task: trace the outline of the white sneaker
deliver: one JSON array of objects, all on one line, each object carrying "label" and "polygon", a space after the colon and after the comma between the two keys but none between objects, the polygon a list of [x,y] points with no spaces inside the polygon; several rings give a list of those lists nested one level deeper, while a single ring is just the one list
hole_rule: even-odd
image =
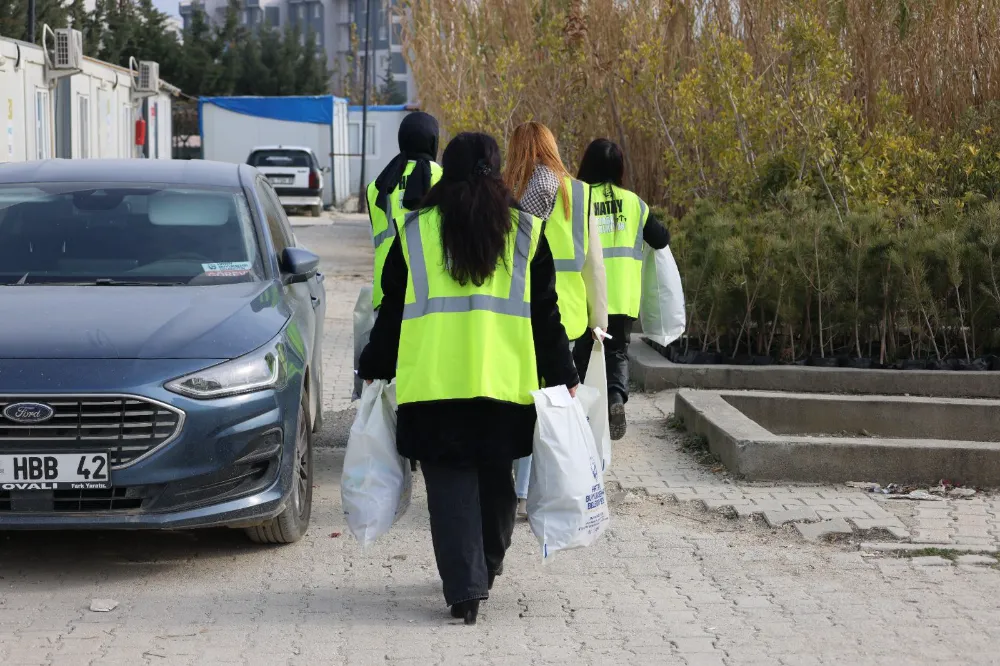
[{"label": "white sneaker", "polygon": [[517,508],[517,517],[522,518],[526,518],[527,516],[526,499],[518,499]]}]

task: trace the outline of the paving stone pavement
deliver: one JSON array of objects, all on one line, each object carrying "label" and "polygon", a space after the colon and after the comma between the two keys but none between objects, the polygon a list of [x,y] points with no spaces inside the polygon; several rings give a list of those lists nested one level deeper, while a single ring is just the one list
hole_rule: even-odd
[{"label": "paving stone pavement", "polygon": [[808,539],[821,538],[825,535],[854,532],[877,533],[889,538],[908,539],[911,534],[900,518],[868,493],[845,486],[736,482],[723,474],[715,473],[678,447],[679,434],[667,430],[667,416],[673,413],[674,392],[664,392],[653,396],[642,396],[632,401],[633,411],[643,422],[645,436],[662,440],[665,444],[635,460],[616,457],[609,480],[615,481],[627,490],[641,490],[653,497],[664,497],[681,502],[696,502],[710,510],[728,512],[742,518],[760,518],[773,528],[788,524],[813,524],[799,531]]},{"label": "paving stone pavement", "polygon": [[[173,533],[0,533],[0,664],[6,665],[305,664],[571,664],[788,665],[827,664],[993,664],[1000,647],[1000,575],[990,558],[916,552],[917,557],[867,556],[850,543],[804,542],[792,528],[768,526],[810,518],[846,522],[889,521],[880,504],[852,489],[728,483],[679,449],[679,436],[664,427],[672,396],[639,394],[629,404],[630,434],[616,445],[609,480],[623,487],[609,496],[614,518],[605,538],[592,548],[558,554],[552,563],[542,566],[538,545],[524,522],[518,524],[506,568],[474,628],[451,621],[443,602],[431,548],[423,483],[417,473],[412,506],[389,534],[364,553],[344,530],[338,484],[344,449],[319,447],[312,528],[302,543],[266,549],[247,543],[239,532],[220,530]],[[350,303],[364,279],[364,225],[336,222],[296,229],[298,236],[323,255],[332,310]],[[326,354],[333,356],[326,374],[328,409],[343,410],[347,401],[335,388],[345,380],[332,372],[350,366],[350,318],[342,311],[328,312]],[[92,599],[116,599],[119,607],[105,614],[88,610]],[[696,508],[699,501],[710,507],[733,507],[731,518]],[[997,534],[990,500],[983,500],[991,536]]]}]

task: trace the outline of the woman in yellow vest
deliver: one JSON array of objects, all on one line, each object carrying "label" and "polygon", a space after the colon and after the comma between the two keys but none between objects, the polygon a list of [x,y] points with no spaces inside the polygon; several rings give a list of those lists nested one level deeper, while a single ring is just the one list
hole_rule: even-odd
[{"label": "woman in yellow vest", "polygon": [[[603,252],[608,294],[608,333],[612,338],[605,343],[611,439],[618,440],[625,436],[626,429],[625,404],[628,399],[629,384],[628,345],[633,322],[638,318],[641,287],[643,242],[658,250],[668,246],[670,237],[668,230],[649,212],[649,208],[638,195],[623,188],[624,158],[620,147],[608,139],[597,139],[588,146],[582,159],[577,178],[588,184],[591,213],[596,219]],[[581,374],[585,376],[592,343],[584,338],[573,349]]]},{"label": "woman in yellow vest", "polygon": [[[594,328],[606,329],[608,325],[605,272],[596,220],[588,214],[587,200],[588,186],[570,176],[561,159],[557,143],[551,131],[541,123],[530,121],[515,128],[508,146],[504,170],[504,179],[521,209],[545,221],[544,233],[554,258],[559,309],[563,324],[571,341],[590,336]],[[518,516],[525,516],[531,461],[531,456],[519,459],[515,467],[515,488],[518,499]]]},{"label": "woman in yellow vest", "polygon": [[474,625],[481,600],[487,599],[495,577],[502,573],[504,556],[512,537],[516,504],[511,468],[513,460],[530,454],[536,417],[531,392],[539,387],[539,376],[549,385],[568,385],[574,394],[578,379],[557,305],[555,265],[539,219],[518,209],[500,175],[500,151],[495,141],[486,134],[464,133],[454,138],[443,153],[443,179],[429,191],[421,209],[407,215],[388,253],[382,274],[383,302],[369,342],[360,359],[359,375],[366,380],[397,378],[397,448],[401,456],[420,461],[427,489],[433,547],[446,601],[453,616]]},{"label": "woman in yellow vest", "polygon": [[367,187],[367,206],[371,223],[375,253],[374,266],[373,306],[378,311],[382,300],[381,276],[385,259],[396,233],[396,225],[406,213],[417,208],[420,202],[433,185],[440,179],[441,167],[435,162],[438,150],[439,130],[438,123],[434,117],[424,112],[415,112],[403,117],[398,132],[399,153]]}]

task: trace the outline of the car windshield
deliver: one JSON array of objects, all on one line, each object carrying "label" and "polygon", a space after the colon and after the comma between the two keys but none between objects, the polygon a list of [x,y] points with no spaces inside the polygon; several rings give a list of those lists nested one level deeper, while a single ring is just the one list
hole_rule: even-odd
[{"label": "car windshield", "polygon": [[252,153],[249,160],[250,165],[256,167],[285,167],[308,168],[311,164],[311,160],[309,154],[303,151],[295,150],[259,150]]},{"label": "car windshield", "polygon": [[63,183],[0,186],[0,284],[207,285],[261,280],[264,273],[245,193],[238,189],[217,189],[183,186],[158,186],[142,184],[98,184]]}]

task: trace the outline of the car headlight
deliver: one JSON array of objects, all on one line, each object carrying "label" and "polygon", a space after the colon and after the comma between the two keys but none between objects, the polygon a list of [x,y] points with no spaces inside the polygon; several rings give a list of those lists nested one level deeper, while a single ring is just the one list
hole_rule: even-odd
[{"label": "car headlight", "polygon": [[241,357],[180,377],[165,384],[165,388],[176,393],[195,399],[212,399],[248,393],[273,388],[282,388],[286,380],[286,357],[284,345],[280,342],[272,342],[257,350]]}]

